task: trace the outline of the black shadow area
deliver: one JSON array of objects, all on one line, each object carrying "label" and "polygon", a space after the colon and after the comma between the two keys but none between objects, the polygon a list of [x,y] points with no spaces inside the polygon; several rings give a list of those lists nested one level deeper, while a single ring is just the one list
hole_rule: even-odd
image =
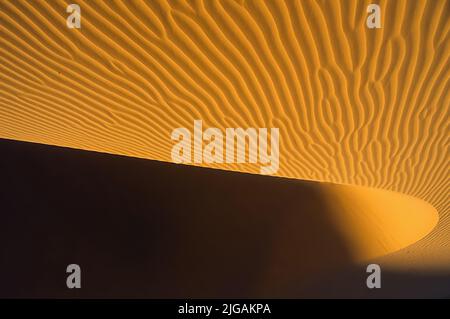
[{"label": "black shadow area", "polygon": [[[221,298],[296,297],[301,286],[310,281],[320,280],[321,276],[335,268],[352,262],[348,246],[335,230],[318,186],[314,183],[186,166],[160,162],[8,140],[0,140],[0,165],[2,172],[0,187],[0,297],[82,298]],[[73,263],[81,266],[81,289],[68,289],[66,285],[66,266]]]}]

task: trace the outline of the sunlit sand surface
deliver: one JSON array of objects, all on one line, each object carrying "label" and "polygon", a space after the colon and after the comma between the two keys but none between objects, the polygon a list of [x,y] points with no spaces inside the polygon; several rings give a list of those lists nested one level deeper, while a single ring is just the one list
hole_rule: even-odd
[{"label": "sunlit sand surface", "polygon": [[[366,29],[367,5],[373,1],[100,1],[77,1],[82,11],[82,29],[67,29],[65,11],[68,1],[10,1],[0,2],[0,137],[5,138],[169,162],[173,143],[169,134],[176,127],[192,128],[193,120],[201,119],[206,127],[280,127],[280,167],[277,176],[324,183],[321,187],[336,214],[331,217],[353,244],[355,256],[362,260],[371,259],[393,269],[432,271],[450,269],[450,214],[448,202],[448,145],[450,90],[450,0],[402,0],[378,1],[382,10],[382,29]],[[202,165],[214,168],[258,174],[259,165],[240,164]],[[343,184],[350,186],[333,186],[325,183]]]}]

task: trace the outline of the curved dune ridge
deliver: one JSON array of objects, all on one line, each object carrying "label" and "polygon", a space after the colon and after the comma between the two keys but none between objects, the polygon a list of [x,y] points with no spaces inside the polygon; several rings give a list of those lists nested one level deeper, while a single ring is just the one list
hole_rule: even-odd
[{"label": "curved dune ridge", "polygon": [[[422,200],[394,192],[358,186],[351,186],[217,170],[53,146],[0,139],[0,167],[7,167],[0,181],[3,214],[0,225],[1,256],[9,256],[0,262],[0,296],[33,298],[72,297],[74,292],[61,285],[60,268],[64,260],[76,261],[88,269],[87,283],[78,297],[114,297],[203,298],[308,297],[340,291],[340,296],[361,292],[365,266],[359,263],[399,250],[425,236],[436,224],[438,217],[434,208]],[[356,271],[344,284],[329,286],[330,279],[340,279],[355,267]],[[383,285],[393,287],[392,280],[384,279],[389,273],[383,272]],[[445,276],[439,286],[445,286]],[[26,271],[31,262],[33,269]]]},{"label": "curved dune ridge", "polygon": [[[371,231],[354,209],[355,219],[344,220],[355,228],[351,234],[368,251],[366,257],[375,257],[404,247],[424,236],[422,240],[400,252],[385,257],[386,264],[413,267],[450,267],[450,213],[448,203],[448,135],[450,95],[450,0],[335,1],[247,1],[243,0],[177,1],[77,1],[81,8],[81,30],[67,28],[65,11],[68,1],[0,1],[0,15],[0,137],[171,162],[172,130],[178,127],[192,128],[194,119],[202,119],[204,127],[280,127],[280,167],[278,176],[391,190],[419,198],[431,204],[439,213],[439,224],[426,236],[436,221],[433,208],[424,207],[422,212],[429,212],[426,224],[413,217],[416,200],[406,203],[402,199],[373,201],[362,189],[352,188],[352,192],[361,192],[361,203],[353,204],[367,212],[383,209],[392,213],[389,223],[377,218],[378,232],[388,237],[390,227],[408,219],[412,226],[403,228],[400,241],[383,250],[378,247],[372,251],[364,245],[364,230]],[[367,5],[371,3],[379,3],[382,11],[382,29],[366,29]],[[210,167],[254,173],[259,172],[259,165],[239,164],[213,165],[201,164]]]},{"label": "curved dune ridge", "polygon": [[[323,203],[327,208],[327,217],[349,246],[354,261],[365,261],[388,254],[406,247],[424,237],[435,227],[439,219],[436,210],[429,204],[419,199],[393,192],[358,186],[339,185],[327,183],[321,183],[313,185],[322,196]],[[295,224],[290,227],[300,228],[300,225]],[[308,227],[307,223],[301,227]],[[302,197],[302,201],[308,201]]]}]

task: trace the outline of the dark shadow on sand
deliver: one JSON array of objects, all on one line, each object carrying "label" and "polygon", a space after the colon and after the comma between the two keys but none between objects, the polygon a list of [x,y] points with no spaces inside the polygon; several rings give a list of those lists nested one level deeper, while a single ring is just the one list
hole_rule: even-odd
[{"label": "dark shadow on sand", "polygon": [[[428,270],[424,269],[420,270],[410,268],[406,264],[403,269],[394,270],[381,262],[373,261],[369,261],[365,264],[353,265],[329,275],[322,276],[322,280],[310,285],[302,286],[296,293],[299,298],[341,298],[364,299],[379,299],[404,298],[408,299],[427,298],[450,298],[450,270]],[[369,263],[378,263],[381,268],[381,287],[369,289],[366,284],[367,275],[366,268]]]},{"label": "dark shadow on sand", "polygon": [[[354,265],[347,244],[339,235],[328,217],[328,209],[316,183],[222,171],[14,141],[0,140],[2,176],[0,184],[0,297],[117,298],[191,298],[294,297],[305,296],[300,290],[331,275],[337,269]],[[66,266],[71,263],[80,264],[82,271],[82,288],[69,290],[66,286]]]}]

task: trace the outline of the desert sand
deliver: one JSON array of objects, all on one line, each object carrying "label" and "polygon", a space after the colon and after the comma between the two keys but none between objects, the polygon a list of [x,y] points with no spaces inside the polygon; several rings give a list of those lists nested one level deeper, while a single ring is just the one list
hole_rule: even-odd
[{"label": "desert sand", "polygon": [[[1,166],[6,168],[0,186],[2,209],[0,228],[0,267],[0,297],[168,297],[172,298],[249,297],[291,297],[311,296],[311,286],[319,296],[331,289],[321,287],[327,277],[336,278],[357,266],[358,262],[388,254],[410,245],[430,232],[439,219],[433,207],[423,201],[393,192],[368,188],[279,178],[204,168],[14,141],[0,140]],[[65,288],[61,275],[66,265],[75,261],[81,265],[84,275],[82,289],[77,293]],[[347,283],[360,284],[365,282],[353,274]],[[345,285],[338,285],[337,289],[346,289]]]},{"label": "desert sand", "polygon": [[[81,29],[67,29],[66,1],[19,1],[0,2],[0,138],[169,162],[172,144],[170,135],[173,128],[190,126],[195,119],[202,119],[205,127],[280,127],[280,168],[274,180],[281,178],[315,182],[332,210],[333,222],[348,240],[353,262],[376,262],[395,272],[431,274],[450,271],[450,214],[448,202],[448,144],[450,92],[450,0],[331,1],[107,1],[77,1],[81,8]],[[379,3],[382,10],[382,29],[366,29],[367,4]],[[211,168],[257,174],[259,166],[231,164],[203,165]],[[297,205],[303,205],[301,195]]]}]

